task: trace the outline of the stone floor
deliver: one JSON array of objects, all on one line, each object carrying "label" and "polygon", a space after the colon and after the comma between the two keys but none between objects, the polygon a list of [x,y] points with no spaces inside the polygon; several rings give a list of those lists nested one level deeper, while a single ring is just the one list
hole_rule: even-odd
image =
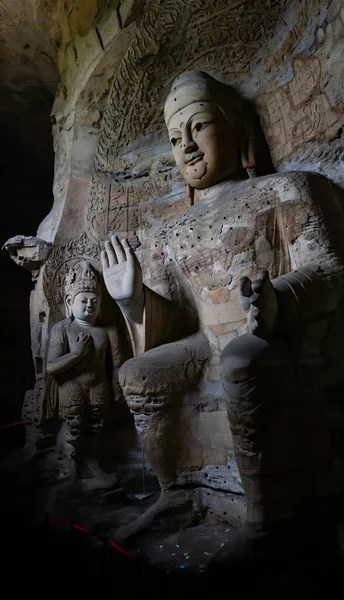
[{"label": "stone floor", "polygon": [[[70,527],[69,520],[100,536],[107,536],[120,525],[135,519],[157,500],[156,482],[148,476],[146,489],[153,493],[143,500],[137,498],[137,492],[141,491],[141,480],[129,477],[113,478],[106,488],[82,481],[63,480],[57,484],[53,477],[50,481],[38,476],[40,469],[39,461],[48,459],[43,456],[23,465],[20,461],[20,449],[14,449],[0,456],[2,534],[3,558],[2,566],[6,581],[12,582],[18,592],[27,591],[32,585],[45,593],[89,593],[95,591],[108,591],[128,597],[171,598],[187,598],[196,594],[201,598],[252,598],[262,593],[267,597],[289,597],[294,594],[307,598],[332,597],[344,586],[343,567],[341,553],[324,551],[300,558],[292,555],[277,563],[252,564],[244,567],[214,564],[213,559],[230,541],[236,530],[224,522],[194,522],[179,518],[162,521],[124,546],[135,559],[127,558],[95,537]],[[49,529],[44,518],[44,510],[50,502],[51,513],[68,523],[49,520]]]}]

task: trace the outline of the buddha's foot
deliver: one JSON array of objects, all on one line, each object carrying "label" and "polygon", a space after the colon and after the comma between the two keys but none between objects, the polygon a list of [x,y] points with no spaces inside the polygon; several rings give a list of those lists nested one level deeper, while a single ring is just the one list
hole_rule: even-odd
[{"label": "buddha's foot", "polygon": [[122,526],[114,532],[113,536],[116,542],[123,543],[138,534],[154,526],[155,521],[162,522],[165,518],[166,521],[175,517],[177,513],[183,513],[183,519],[187,519],[191,520],[192,510],[192,492],[183,490],[174,490],[166,491],[162,490],[159,498],[157,502],[149,508],[139,517],[133,522],[126,525]]}]

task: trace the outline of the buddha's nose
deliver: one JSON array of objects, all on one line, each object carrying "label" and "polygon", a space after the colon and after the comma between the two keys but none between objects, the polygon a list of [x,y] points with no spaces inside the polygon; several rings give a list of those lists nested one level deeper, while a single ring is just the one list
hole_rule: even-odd
[{"label": "buddha's nose", "polygon": [[188,154],[195,151],[198,147],[195,141],[194,140],[190,140],[187,144],[184,145],[184,151],[187,155]]},{"label": "buddha's nose", "polygon": [[188,154],[196,150],[197,150],[198,147],[196,143],[193,139],[191,133],[191,131],[186,128],[185,129],[182,134],[182,144],[183,150],[185,154]]}]

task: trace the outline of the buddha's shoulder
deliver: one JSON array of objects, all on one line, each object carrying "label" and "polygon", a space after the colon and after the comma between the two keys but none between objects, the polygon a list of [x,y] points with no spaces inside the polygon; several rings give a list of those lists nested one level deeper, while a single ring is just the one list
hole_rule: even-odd
[{"label": "buddha's shoulder", "polygon": [[246,205],[247,203],[252,207],[262,202],[262,199],[269,200],[268,204],[275,205],[280,203],[297,201],[308,202],[312,202],[313,198],[321,188],[322,195],[327,189],[330,193],[331,181],[321,174],[301,171],[289,171],[250,179],[236,183],[232,182],[223,182],[214,188],[210,188],[208,193],[209,199],[216,200],[220,202],[233,201],[233,205],[237,207],[241,204]]},{"label": "buddha's shoulder", "polygon": [[318,185],[327,185],[331,181],[321,174],[303,171],[290,171],[288,172],[282,172],[256,178],[249,181],[249,185],[259,193],[273,192],[277,193],[281,202],[285,201],[292,200],[294,196],[300,197],[300,195],[307,197],[312,197],[314,191]]},{"label": "buddha's shoulder", "polygon": [[55,334],[62,334],[66,332],[71,326],[72,321],[71,320],[66,318],[54,324],[51,331]]}]

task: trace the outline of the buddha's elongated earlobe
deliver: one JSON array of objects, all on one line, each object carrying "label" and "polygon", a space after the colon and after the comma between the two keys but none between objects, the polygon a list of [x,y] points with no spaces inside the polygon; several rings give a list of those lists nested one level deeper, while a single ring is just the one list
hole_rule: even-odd
[{"label": "buddha's elongated earlobe", "polygon": [[64,301],[66,318],[71,319],[72,319],[73,315],[72,310],[72,299],[71,295],[68,295],[64,297]]},{"label": "buddha's elongated earlobe", "polygon": [[241,155],[241,160],[243,168],[245,169],[249,178],[253,178],[256,177],[255,151],[255,137],[249,137],[242,140],[240,147]]},{"label": "buddha's elongated earlobe", "polygon": [[187,188],[187,196],[190,203],[190,206],[193,206],[194,204],[194,196],[195,192],[194,188],[192,188],[188,183],[186,184]]}]

